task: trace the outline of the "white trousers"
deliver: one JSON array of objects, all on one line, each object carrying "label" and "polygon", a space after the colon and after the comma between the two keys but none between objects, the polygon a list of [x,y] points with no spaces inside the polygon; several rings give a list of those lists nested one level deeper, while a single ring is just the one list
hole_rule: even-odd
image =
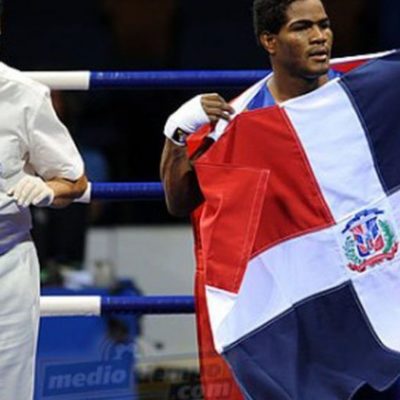
[{"label": "white trousers", "polygon": [[0,400],[31,400],[33,395],[35,360],[39,320],[39,266],[36,251],[34,245],[30,240],[19,244],[5,254],[0,256]]}]

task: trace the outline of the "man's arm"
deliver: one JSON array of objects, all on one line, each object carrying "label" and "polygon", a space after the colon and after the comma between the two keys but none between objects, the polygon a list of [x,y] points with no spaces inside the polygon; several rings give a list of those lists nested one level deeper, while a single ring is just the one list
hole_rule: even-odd
[{"label": "man's arm", "polygon": [[13,198],[19,206],[26,207],[33,205],[39,207],[47,207],[62,208],[67,206],[75,200],[82,196],[87,188],[88,184],[87,178],[84,174],[78,179],[74,181],[63,178],[55,178],[45,181],[37,176],[27,175],[6,193]]},{"label": "man's arm", "polygon": [[45,182],[49,188],[53,190],[54,194],[54,198],[52,203],[50,206],[54,208],[62,208],[67,206],[70,204],[76,199],[80,198],[84,193],[88,186],[88,182],[87,177],[84,175],[77,180],[73,181],[61,178],[56,178]]},{"label": "man's arm", "polygon": [[[192,133],[203,125],[210,122],[214,125],[220,119],[230,120],[230,116],[234,111],[230,105],[217,93],[202,95],[193,99],[184,105],[168,119],[164,132],[167,137],[165,142],[161,160],[160,172],[164,187],[167,207],[169,212],[175,216],[187,216],[196,208],[200,205],[203,200],[203,196],[198,183],[197,177],[192,165],[192,162],[203,154],[213,143],[212,139],[206,138],[190,159],[187,152],[184,136]],[[180,134],[176,136],[177,129]]]},{"label": "man's arm", "polygon": [[207,150],[213,142],[211,139],[204,141],[193,157],[189,159],[186,146],[182,147],[175,144],[170,140],[166,138],[162,155],[160,169],[161,178],[164,186],[166,202],[168,210],[172,215],[180,217],[187,216],[202,203],[203,197],[198,182],[197,177],[192,165],[192,162]]}]

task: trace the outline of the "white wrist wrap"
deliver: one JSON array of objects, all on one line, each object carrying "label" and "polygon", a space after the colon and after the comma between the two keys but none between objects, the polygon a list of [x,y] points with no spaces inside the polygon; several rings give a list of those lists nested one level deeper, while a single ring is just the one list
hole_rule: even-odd
[{"label": "white wrist wrap", "polygon": [[164,133],[166,137],[167,137],[179,145],[183,145],[181,143],[177,143],[173,138],[175,131],[179,128],[188,134],[190,134],[194,132],[202,126],[209,123],[209,119],[203,108],[201,104],[201,95],[198,95],[182,105],[178,110],[169,117],[165,125],[164,129]]},{"label": "white wrist wrap", "polygon": [[80,197],[73,200],[73,202],[79,203],[83,203],[87,204],[91,202],[91,195],[92,183],[90,182],[88,182],[85,192]]}]

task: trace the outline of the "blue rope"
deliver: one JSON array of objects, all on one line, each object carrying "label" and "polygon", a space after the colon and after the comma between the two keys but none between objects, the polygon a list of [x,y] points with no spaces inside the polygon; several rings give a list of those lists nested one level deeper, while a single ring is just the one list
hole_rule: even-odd
[{"label": "blue rope", "polygon": [[194,296],[133,296],[131,297],[102,297],[101,302],[101,312],[106,314],[111,313],[148,314],[193,314],[195,310]]},{"label": "blue rope", "polygon": [[154,71],[126,72],[120,71],[110,72],[106,71],[90,72],[90,89],[136,89],[163,88],[167,89],[176,88],[232,87],[240,87],[247,86],[263,78],[269,72],[265,70],[247,70],[235,71],[231,70],[207,71]]},{"label": "blue rope", "polygon": [[118,200],[158,200],[164,198],[164,193],[162,185],[160,182],[149,182],[113,183],[101,183],[97,182],[92,184],[91,199]]}]

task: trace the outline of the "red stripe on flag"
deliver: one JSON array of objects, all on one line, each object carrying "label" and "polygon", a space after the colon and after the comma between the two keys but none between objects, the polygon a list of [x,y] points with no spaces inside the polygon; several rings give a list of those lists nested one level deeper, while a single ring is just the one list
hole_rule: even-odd
[{"label": "red stripe on flag", "polygon": [[337,71],[344,73],[346,73],[364,64],[370,60],[359,60],[355,61],[351,61],[338,63],[332,63],[332,68]]},{"label": "red stripe on flag", "polygon": [[[277,106],[243,113],[236,118],[227,129],[225,135],[202,156],[196,164],[196,169],[201,187],[206,200],[200,222],[200,231],[201,243],[205,264],[206,284],[234,293],[238,292],[248,262],[251,257],[283,241],[333,225],[334,220],[317,184],[301,145],[284,111]],[[261,172],[270,171],[267,190],[263,192],[260,188]]]},{"label": "red stripe on flag", "polygon": [[[201,184],[202,191],[205,201],[200,221],[201,248],[205,257],[206,273],[206,284],[216,287],[220,287],[226,290],[237,292],[241,284],[242,278],[252,251],[263,205],[263,200],[266,195],[269,171],[264,169],[255,169],[243,167],[237,167],[230,165],[210,165],[206,163],[196,163],[196,170],[197,176]],[[229,283],[226,287],[226,279],[229,279]],[[250,190],[242,190],[247,187]]]}]

